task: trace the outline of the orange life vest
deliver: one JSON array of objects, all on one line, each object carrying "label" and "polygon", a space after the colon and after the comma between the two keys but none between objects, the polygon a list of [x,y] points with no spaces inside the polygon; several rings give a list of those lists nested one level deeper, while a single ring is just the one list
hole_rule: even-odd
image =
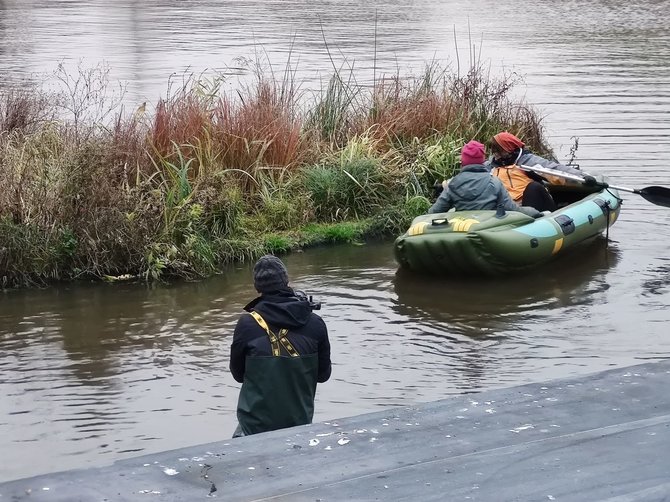
[{"label": "orange life vest", "polygon": [[497,167],[492,169],[492,175],[498,177],[509,193],[512,199],[517,203],[521,203],[524,191],[533,180],[521,169],[514,165],[508,165],[510,166]]}]

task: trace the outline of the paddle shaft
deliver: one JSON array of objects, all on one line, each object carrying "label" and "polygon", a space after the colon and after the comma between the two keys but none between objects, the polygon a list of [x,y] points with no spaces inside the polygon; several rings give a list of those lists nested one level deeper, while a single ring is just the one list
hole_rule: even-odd
[{"label": "paddle shaft", "polygon": [[[604,182],[596,182],[591,185],[603,188],[612,188],[621,191],[633,193],[639,195],[651,203],[661,206],[670,208],[670,188],[658,186],[650,186],[639,189],[615,186]],[[520,165],[521,169],[551,176],[556,176],[579,182],[589,186],[584,178],[576,175],[545,168],[539,165],[532,166]]]},{"label": "paddle shaft", "polygon": [[[538,165],[532,166],[520,165],[519,167],[522,169],[551,176],[555,176],[579,182],[585,184],[586,182],[584,178],[580,176],[552,169],[542,167]],[[597,186],[600,186],[604,188],[611,188],[622,191],[639,194],[642,192],[638,189],[616,186],[602,182],[597,182]]]}]

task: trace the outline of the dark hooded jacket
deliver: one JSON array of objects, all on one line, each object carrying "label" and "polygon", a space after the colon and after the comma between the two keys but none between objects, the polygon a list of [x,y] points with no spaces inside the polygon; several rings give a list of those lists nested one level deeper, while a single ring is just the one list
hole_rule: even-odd
[{"label": "dark hooded jacket", "polygon": [[440,195],[428,212],[433,213],[439,213],[448,211],[452,208],[459,210],[495,210],[501,208],[507,211],[518,211],[533,217],[541,216],[540,212],[531,207],[517,205],[511,198],[509,194],[498,178],[494,177],[484,165],[478,164],[471,164],[462,168],[461,172],[452,178],[447,187]]},{"label": "dark hooded jacket", "polygon": [[240,426],[245,435],[311,423],[313,415],[316,384],[327,381],[331,373],[330,347],[326,325],[320,317],[312,312],[312,308],[306,299],[297,296],[290,287],[268,294],[263,294],[243,308],[248,312],[256,311],[261,316],[273,334],[279,335],[283,327],[287,330],[286,337],[298,355],[292,358],[283,345],[279,356],[274,356],[269,335],[250,314],[245,314],[239,319],[234,332],[230,358],[230,370],[235,380],[242,383],[237,411]]}]

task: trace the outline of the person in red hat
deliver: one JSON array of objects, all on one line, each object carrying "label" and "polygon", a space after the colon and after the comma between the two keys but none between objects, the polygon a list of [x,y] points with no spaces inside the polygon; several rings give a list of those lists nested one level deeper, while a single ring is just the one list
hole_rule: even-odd
[{"label": "person in red hat", "polygon": [[448,211],[452,208],[459,210],[496,210],[501,208],[507,211],[518,211],[535,218],[542,215],[539,211],[531,207],[523,207],[514,202],[500,180],[492,175],[484,164],[486,159],[485,147],[482,143],[472,140],[463,146],[461,152],[461,171],[455,176],[451,180],[428,212],[433,213],[439,213]]},{"label": "person in red hat", "polygon": [[490,142],[491,158],[487,163],[493,175],[500,179],[514,201],[521,205],[533,207],[541,211],[552,211],[556,210],[556,205],[544,184],[544,178],[535,173],[524,170],[517,167],[522,165],[531,166],[539,165],[545,168],[576,175],[584,178],[587,185],[595,185],[596,179],[592,176],[587,174],[582,171],[536,155],[525,148],[525,144],[516,136],[506,131],[503,131],[493,136]]}]

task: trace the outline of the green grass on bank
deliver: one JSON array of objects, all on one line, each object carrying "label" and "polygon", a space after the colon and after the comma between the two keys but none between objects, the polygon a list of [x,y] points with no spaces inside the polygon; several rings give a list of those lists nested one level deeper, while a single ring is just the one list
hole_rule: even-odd
[{"label": "green grass on bank", "polygon": [[0,284],[4,288],[47,284],[53,281],[130,276],[152,281],[172,277],[195,278],[214,274],[228,263],[327,243],[355,242],[402,233],[413,217],[428,210],[433,182],[449,177],[457,170],[460,147],[471,138],[484,142],[502,129],[516,133],[534,150],[546,154],[540,118],[532,108],[511,100],[512,78],[493,79],[479,66],[460,76],[431,65],[419,76],[384,76],[371,87],[362,87],[336,73],[326,88],[315,96],[301,95],[290,71],[276,79],[273,72],[257,73],[252,84],[224,93],[220,80],[186,80],[154,105],[152,114],[143,107],[131,112],[124,110],[101,69],[81,70],[78,75],[59,74],[63,92],[49,92],[36,88],[0,92]]}]

